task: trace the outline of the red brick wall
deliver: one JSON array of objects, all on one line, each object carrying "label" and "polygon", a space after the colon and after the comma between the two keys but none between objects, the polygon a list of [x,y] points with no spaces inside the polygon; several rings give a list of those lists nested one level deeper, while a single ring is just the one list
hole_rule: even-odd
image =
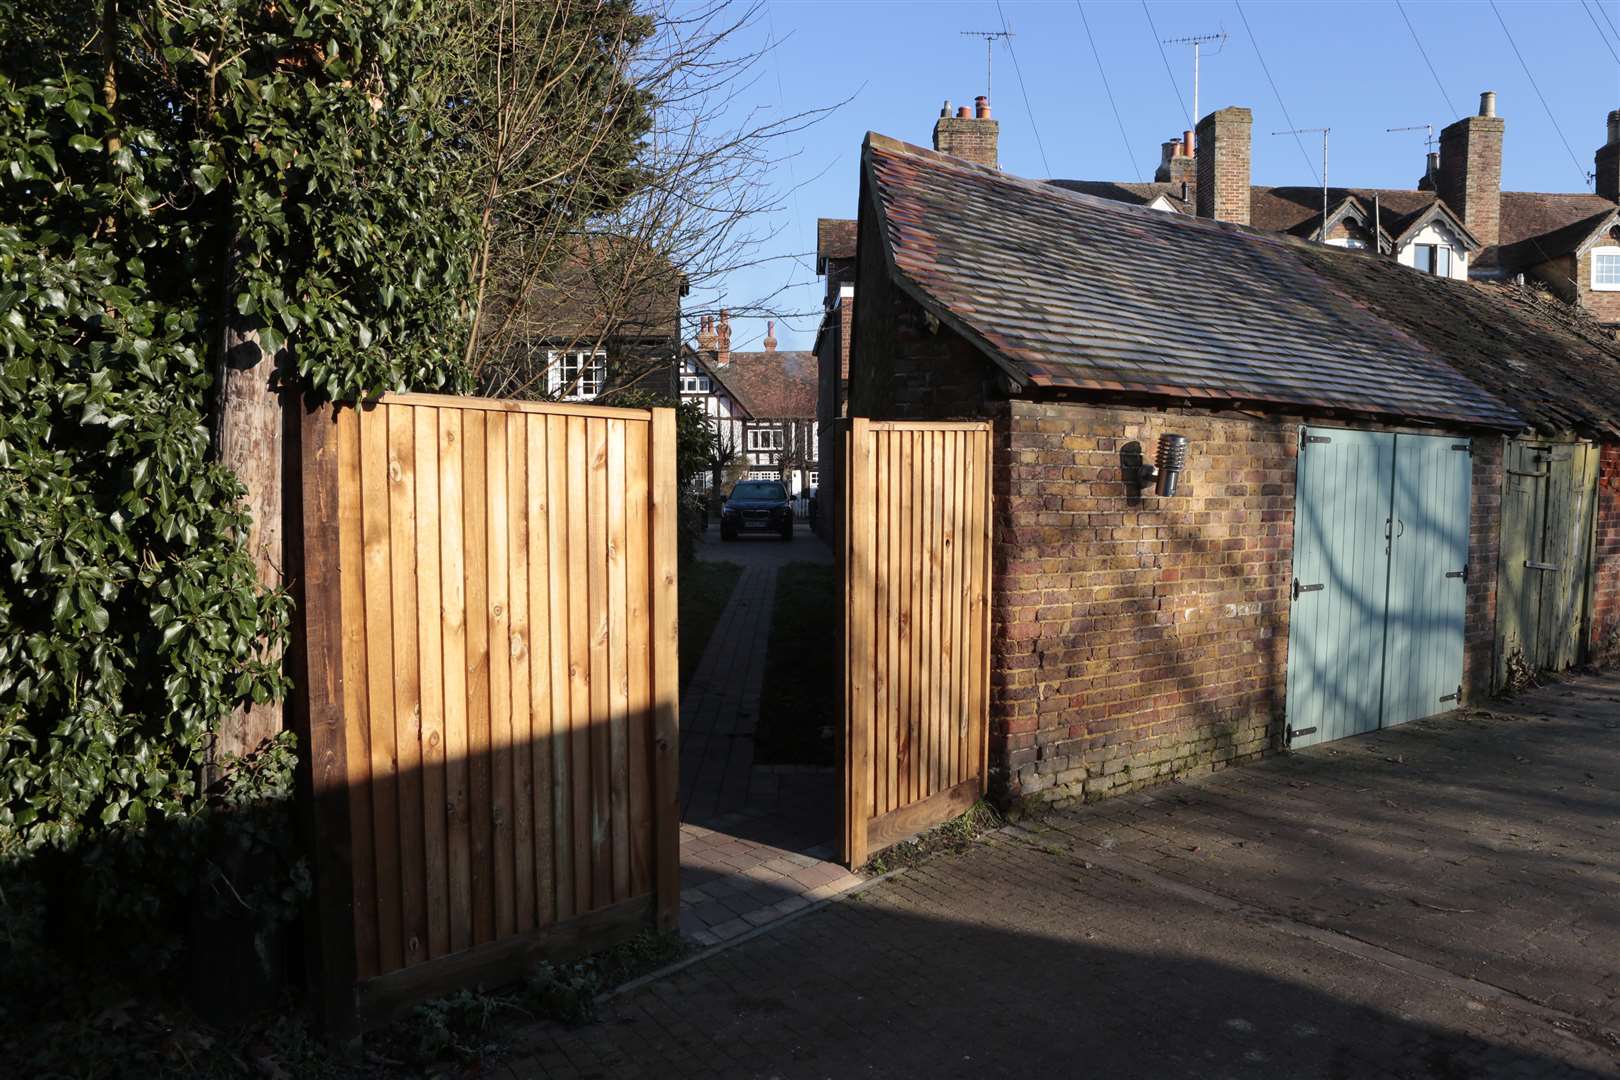
[{"label": "red brick wall", "polygon": [[1620,291],[1597,291],[1592,288],[1592,272],[1593,252],[1589,250],[1575,260],[1574,278],[1579,297],[1579,304],[1601,322],[1609,324],[1620,324]]},{"label": "red brick wall", "polygon": [[1437,193],[1461,218],[1485,248],[1498,244],[1500,232],[1500,198],[1502,157],[1505,122],[1501,117],[1468,116],[1446,127],[1440,135],[1440,169],[1437,179]]},{"label": "red brick wall", "polygon": [[1196,164],[1196,216],[1247,225],[1250,220],[1252,113],[1248,108],[1229,107],[1210,114],[1198,121]]},{"label": "red brick wall", "polygon": [[1620,446],[1610,444],[1602,447],[1600,458],[1589,647],[1593,651],[1601,651],[1620,625]]}]

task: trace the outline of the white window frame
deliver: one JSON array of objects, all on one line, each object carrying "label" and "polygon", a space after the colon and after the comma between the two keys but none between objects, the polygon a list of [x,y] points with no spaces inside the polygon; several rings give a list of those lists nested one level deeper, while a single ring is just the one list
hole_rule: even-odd
[{"label": "white window frame", "polygon": [[[1595,291],[1620,291],[1620,246],[1606,245],[1591,249],[1591,288]],[[1614,280],[1603,281],[1599,272],[1600,262],[1608,262]]]},{"label": "white window frame", "polygon": [[[548,383],[550,392],[570,401],[590,401],[599,396],[605,387],[607,366],[606,353],[600,350],[583,349],[579,350],[548,350]],[[584,377],[579,376],[583,369]]]},{"label": "white window frame", "polygon": [[708,394],[710,390],[710,381],[708,375],[696,374],[682,374],[681,379],[681,394]]},{"label": "white window frame", "polygon": [[750,480],[771,481],[782,481],[781,468],[753,467],[749,471],[746,479]]},{"label": "white window frame", "polygon": [[747,450],[754,452],[777,452],[783,450],[783,433],[780,425],[749,427],[747,431]]},{"label": "white window frame", "polygon": [[[1435,243],[1414,243],[1413,266],[1421,272],[1434,276],[1451,278],[1456,252],[1449,244]],[[1430,268],[1425,268],[1420,265],[1417,252],[1426,248],[1433,249],[1434,255]],[[1443,271],[1440,266],[1442,250],[1445,252],[1445,267]]]}]

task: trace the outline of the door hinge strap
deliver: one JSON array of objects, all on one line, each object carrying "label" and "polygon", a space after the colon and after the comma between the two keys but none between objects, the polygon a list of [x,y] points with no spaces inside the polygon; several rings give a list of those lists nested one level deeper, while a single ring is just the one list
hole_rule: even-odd
[{"label": "door hinge strap", "polygon": [[1454,451],[1461,451],[1467,453],[1471,453],[1471,443],[1461,443],[1457,444],[1453,444],[1450,448]]},{"label": "door hinge strap", "polygon": [[1306,444],[1330,444],[1332,441],[1331,437],[1307,435],[1303,438]]},{"label": "door hinge strap", "polygon": [[1529,569],[1558,572],[1562,567],[1558,564],[1543,563],[1525,560],[1524,567]]},{"label": "door hinge strap", "polygon": [[1289,739],[1292,740],[1296,738],[1313,734],[1318,730],[1315,726],[1307,728],[1297,729],[1289,728],[1288,733]]},{"label": "door hinge strap", "polygon": [[1455,693],[1442,696],[1439,700],[1442,702],[1460,701],[1462,696],[1462,688],[1459,684]]},{"label": "door hinge strap", "polygon": [[1464,569],[1446,572],[1445,578],[1459,578],[1465,581],[1467,580],[1467,570],[1466,567]]},{"label": "door hinge strap", "polygon": [[1531,471],[1508,469],[1507,474],[1513,476],[1519,476],[1535,478],[1546,478],[1550,475],[1550,471]]},{"label": "door hinge strap", "polygon": [[1293,598],[1297,600],[1302,593],[1320,591],[1325,588],[1325,583],[1303,585],[1295,578],[1293,585]]}]

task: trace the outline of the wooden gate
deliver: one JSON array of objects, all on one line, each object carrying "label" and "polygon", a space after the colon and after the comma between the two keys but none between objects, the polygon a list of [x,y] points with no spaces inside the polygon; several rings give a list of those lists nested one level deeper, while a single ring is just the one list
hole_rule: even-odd
[{"label": "wooden gate", "polygon": [[1493,688],[1500,689],[1510,682],[1510,665],[1522,662],[1528,671],[1564,669],[1578,662],[1589,605],[1588,598],[1594,530],[1599,452],[1594,445],[1514,439],[1507,442],[1503,484],[1501,553]]},{"label": "wooden gate", "polygon": [[840,562],[844,611],[845,678],[843,688],[841,843],[844,862],[855,868],[876,852],[968,809],[984,791],[987,773],[990,572],[991,568],[991,431],[989,423],[877,422],[857,418],[849,422],[844,457],[844,524]]},{"label": "wooden gate", "polygon": [[416,395],[386,395],[374,406],[317,410],[302,417],[305,713],[312,763],[321,985],[327,1023],[338,1030],[369,1025],[407,1003],[461,985],[514,978],[538,958],[649,924],[672,928],[678,905],[677,710],[674,421],[672,410],[627,410]]}]

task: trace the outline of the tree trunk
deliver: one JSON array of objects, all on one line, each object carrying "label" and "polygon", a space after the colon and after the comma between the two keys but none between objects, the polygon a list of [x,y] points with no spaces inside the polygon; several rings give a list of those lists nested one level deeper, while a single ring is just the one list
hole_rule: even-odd
[{"label": "tree trunk", "polygon": [[[284,588],[283,496],[285,460],[285,414],[282,369],[287,353],[268,354],[260,348],[257,331],[244,327],[232,308],[223,335],[216,423],[216,447],[219,461],[236,475],[246,489],[244,501],[251,518],[246,543],[262,587],[272,589]],[[221,720],[206,780],[211,785],[221,774],[226,755],[245,755],[284,729],[282,702],[243,705]],[[235,291],[227,288],[227,305]],[[279,661],[279,651],[266,659]]]}]

